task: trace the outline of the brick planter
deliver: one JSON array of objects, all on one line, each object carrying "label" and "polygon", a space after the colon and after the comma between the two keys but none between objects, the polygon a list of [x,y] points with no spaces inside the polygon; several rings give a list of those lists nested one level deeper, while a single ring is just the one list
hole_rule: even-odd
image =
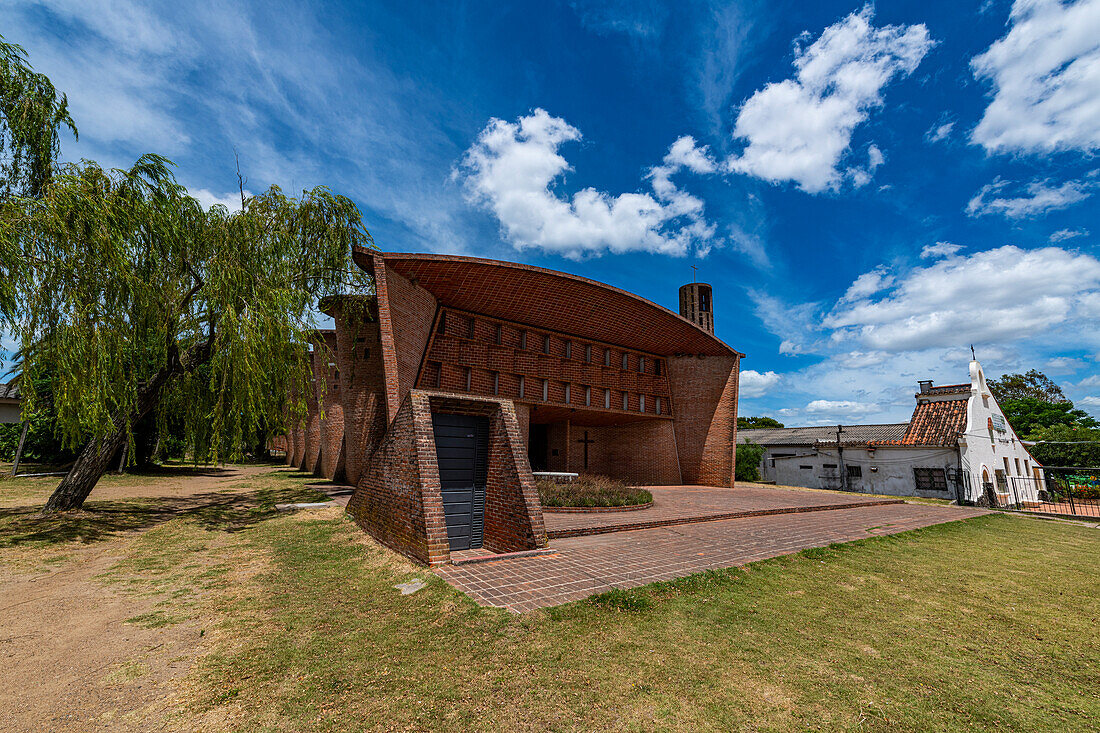
[{"label": "brick planter", "polygon": [[642,504],[610,507],[559,507],[543,506],[543,513],[610,513],[634,511],[650,508],[654,505],[653,500]]}]

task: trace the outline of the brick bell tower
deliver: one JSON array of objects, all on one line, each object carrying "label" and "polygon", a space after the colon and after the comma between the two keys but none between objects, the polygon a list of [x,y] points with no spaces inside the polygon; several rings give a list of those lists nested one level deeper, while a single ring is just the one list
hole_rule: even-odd
[{"label": "brick bell tower", "polygon": [[680,315],[713,334],[714,330],[712,287],[705,283],[696,282],[682,285],[679,290],[679,309]]}]

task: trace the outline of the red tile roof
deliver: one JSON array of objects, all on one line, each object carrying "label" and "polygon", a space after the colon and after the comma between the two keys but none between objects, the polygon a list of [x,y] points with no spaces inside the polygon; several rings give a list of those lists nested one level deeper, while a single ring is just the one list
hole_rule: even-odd
[{"label": "red tile roof", "polygon": [[879,445],[902,445],[954,447],[957,443],[959,435],[965,431],[968,400],[964,399],[924,402],[918,402],[905,435],[900,441],[880,441]]}]

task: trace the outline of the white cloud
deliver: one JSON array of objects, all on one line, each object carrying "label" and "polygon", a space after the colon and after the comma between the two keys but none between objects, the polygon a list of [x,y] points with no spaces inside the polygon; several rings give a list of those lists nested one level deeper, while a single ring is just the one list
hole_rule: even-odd
[{"label": "white cloud", "polygon": [[993,182],[982,187],[978,193],[970,200],[966,208],[967,214],[971,216],[990,214],[999,214],[1015,219],[1034,217],[1071,206],[1090,197],[1093,184],[1077,181],[1068,181],[1058,186],[1052,186],[1049,181],[1032,181],[1025,187],[1026,193],[1014,196],[1002,195],[1012,183],[999,177]]},{"label": "white cloud", "polygon": [[925,139],[932,144],[946,139],[951,133],[955,125],[955,121],[950,121],[944,122],[940,121],[933,125],[925,134]]},{"label": "white cloud", "polygon": [[[189,194],[199,202],[204,209],[209,209],[215,205],[222,205],[231,212],[238,212],[241,208],[241,191],[231,192],[219,195],[207,189],[203,188],[199,189],[190,190]],[[254,194],[246,189],[243,194],[247,197],[251,197]]]},{"label": "white cloud", "polygon": [[559,197],[550,186],[572,167],[558,151],[562,144],[582,139],[580,131],[561,118],[553,117],[540,108],[513,123],[493,118],[466,153],[455,175],[463,181],[470,201],[490,211],[499,220],[502,236],[518,249],[537,248],[573,257],[602,252],[648,251],[680,256],[692,251],[704,254],[713,243],[714,229],[703,217],[703,201],[678,189],[669,177],[683,167],[700,174],[714,169],[705,148],[698,148],[691,137],[680,138],[671,147],[663,162],[650,171],[654,193],[625,193],[613,195],[590,188],[579,190],[571,199]]},{"label": "white cloud", "polygon": [[921,251],[920,256],[923,259],[932,259],[952,256],[958,253],[963,246],[948,242],[941,241],[934,244],[924,246]]},{"label": "white cloud", "polygon": [[753,398],[763,396],[774,388],[780,382],[780,377],[775,371],[759,372],[752,370],[741,370],[739,377],[739,398]]},{"label": "white cloud", "polygon": [[1087,396],[1078,400],[1077,400],[1075,404],[1083,405],[1088,406],[1095,406],[1100,407],[1100,397],[1096,396]]},{"label": "white cloud", "polygon": [[733,249],[746,255],[756,267],[763,269],[771,269],[771,262],[764,244],[760,237],[746,231],[737,224],[731,224],[729,228],[729,243]]},{"label": "white cloud", "polygon": [[[974,343],[1011,342],[1043,332],[1070,321],[1088,317],[1094,302],[1100,298],[1100,261],[1091,256],[1053,247],[1029,250],[1006,246],[965,256],[955,256],[895,277],[890,288],[876,297],[842,298],[823,321],[834,342],[854,342],[866,347],[893,352]],[[853,285],[857,292],[871,288],[856,288],[865,277],[876,283],[885,280],[881,268],[859,277]]]},{"label": "white cloud", "polygon": [[805,412],[812,415],[821,415],[825,414],[850,416],[861,415],[874,411],[877,406],[872,404],[848,400],[833,400],[819,399],[812,401],[806,405]]},{"label": "white cloud", "polygon": [[1084,379],[1077,383],[1076,387],[1089,387],[1093,386],[1100,387],[1100,375],[1092,375]]},{"label": "white cloud", "polygon": [[1050,243],[1056,243],[1083,236],[1089,236],[1089,231],[1083,228],[1074,230],[1064,229],[1053,232],[1049,238]]},{"label": "white cloud", "polygon": [[870,147],[868,168],[848,168],[843,174],[838,166],[849,149],[854,128],[867,119],[871,110],[883,104],[882,91],[893,78],[910,75],[933,44],[924,25],[872,27],[873,8],[869,5],[825,29],[819,38],[807,47],[795,45],[795,78],[769,84],[752,95],[740,108],[733,135],[749,143],[739,156],[733,156],[726,162],[730,169],[775,183],[794,181],[802,190],[812,193],[838,189],[846,176],[859,185],[867,181],[882,156],[876,147]]},{"label": "white cloud", "polygon": [[841,298],[841,302],[853,302],[879,292],[893,285],[894,277],[883,267],[879,267],[858,277],[852,284]]},{"label": "white cloud", "polygon": [[993,97],[981,120],[972,132],[971,139],[991,152],[1015,152],[1032,153],[1074,149],[1092,151],[1100,148],[1100,0],[1081,0],[1066,4],[1058,0],[1016,0],[1009,16],[1011,30],[982,54],[974,58],[971,63],[975,77],[991,82]]}]

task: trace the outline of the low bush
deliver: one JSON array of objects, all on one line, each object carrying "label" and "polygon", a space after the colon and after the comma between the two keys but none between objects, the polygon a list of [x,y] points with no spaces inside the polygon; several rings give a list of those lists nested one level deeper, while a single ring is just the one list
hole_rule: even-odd
[{"label": "low bush", "polygon": [[566,485],[543,479],[536,481],[542,505],[552,507],[612,507],[638,505],[652,501],[652,494],[645,489],[626,486],[623,482],[603,476],[582,474],[573,482]]}]

